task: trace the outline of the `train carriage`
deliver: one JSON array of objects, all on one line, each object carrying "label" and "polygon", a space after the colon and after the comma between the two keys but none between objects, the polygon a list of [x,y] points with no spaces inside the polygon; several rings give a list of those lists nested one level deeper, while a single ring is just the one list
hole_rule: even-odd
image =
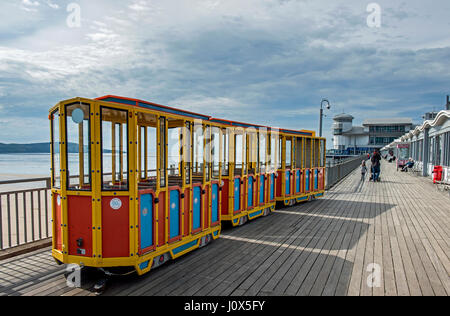
[{"label": "train carriage", "polygon": [[114,96],[107,96],[95,99],[76,98],[60,102],[50,110],[52,169],[53,256],[58,262],[100,268],[129,267],[142,274],[186,253],[203,246],[220,237],[222,222],[229,222],[234,226],[243,224],[249,220],[270,214],[278,203],[289,205],[323,195],[325,174],[325,139],[316,137],[314,132],[283,130],[220,119],[139,100]]}]

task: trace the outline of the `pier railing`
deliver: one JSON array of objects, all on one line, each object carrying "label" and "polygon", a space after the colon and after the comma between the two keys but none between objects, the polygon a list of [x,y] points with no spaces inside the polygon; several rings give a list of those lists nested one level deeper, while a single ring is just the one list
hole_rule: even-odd
[{"label": "pier railing", "polygon": [[51,195],[50,178],[34,178],[32,179],[20,179],[16,180],[0,181],[0,250],[7,249],[51,237]]},{"label": "pier railing", "polygon": [[363,155],[361,156],[353,157],[340,161],[335,164],[331,162],[327,162],[326,179],[326,189],[329,189],[340,181],[353,171],[360,166],[363,159],[367,159],[367,155]]}]

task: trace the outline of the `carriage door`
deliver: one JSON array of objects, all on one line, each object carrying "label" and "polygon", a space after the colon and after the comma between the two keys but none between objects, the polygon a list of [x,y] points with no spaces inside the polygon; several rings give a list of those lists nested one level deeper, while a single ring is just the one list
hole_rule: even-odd
[{"label": "carriage door", "polygon": [[312,157],[312,139],[310,138],[306,138],[305,140],[305,144],[304,149],[305,149],[304,153],[305,171],[305,192],[307,193],[311,191],[311,177]]},{"label": "carriage door", "polygon": [[91,151],[91,124],[90,105],[82,103],[66,104],[65,111],[66,153],[66,163],[67,177],[66,181],[67,189],[68,239],[68,255],[79,256],[92,257],[93,253],[92,210],[92,194]]},{"label": "carriage door", "polygon": [[129,179],[131,175],[131,171],[128,165],[130,148],[129,143],[129,136],[128,111],[106,107],[100,107],[101,125],[101,161],[102,183],[102,197],[101,201],[102,213],[102,246],[103,258],[127,257],[130,255],[129,246],[129,210],[130,206]]},{"label": "carriage door", "polygon": [[155,208],[157,172],[157,116],[145,113],[138,113],[137,121],[138,153],[137,157],[138,167],[138,191],[139,229],[139,254],[144,254],[155,249],[156,245],[155,228],[156,208]]},{"label": "carriage door", "polygon": [[296,169],[296,178],[295,176],[296,181],[295,190],[296,194],[299,194],[304,192],[302,183],[304,178],[303,173],[303,138],[297,136],[296,141],[295,151]]},{"label": "carriage door", "polygon": [[320,140],[319,139],[315,139],[314,142],[314,148],[313,152],[314,152],[313,164],[314,169],[313,169],[314,189],[314,191],[318,191],[319,189],[319,171],[320,157],[320,153],[319,144]]},{"label": "carriage door", "polygon": [[219,193],[220,179],[220,171],[221,149],[221,133],[219,127],[212,127],[211,132],[211,175],[212,179],[211,184],[211,225],[214,226],[220,224],[220,197]]},{"label": "carriage door", "polygon": [[291,188],[292,180],[292,174],[293,176],[292,167],[292,137],[286,137],[285,146],[285,174],[286,178],[285,187],[285,194],[288,196],[292,194],[292,186]]},{"label": "carriage door", "polygon": [[270,149],[269,147],[270,153],[270,171],[269,169],[270,175],[270,184],[269,195],[269,199],[271,202],[275,200],[275,186],[277,167],[277,152],[278,134],[273,131],[271,131],[270,136]]}]

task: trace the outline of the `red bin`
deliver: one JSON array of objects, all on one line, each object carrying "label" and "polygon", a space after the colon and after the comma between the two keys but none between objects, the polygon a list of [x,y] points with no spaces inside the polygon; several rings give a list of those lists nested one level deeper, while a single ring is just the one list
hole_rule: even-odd
[{"label": "red bin", "polygon": [[443,167],[441,166],[434,166],[433,173],[434,174],[433,179],[433,183],[435,183],[442,180]]}]

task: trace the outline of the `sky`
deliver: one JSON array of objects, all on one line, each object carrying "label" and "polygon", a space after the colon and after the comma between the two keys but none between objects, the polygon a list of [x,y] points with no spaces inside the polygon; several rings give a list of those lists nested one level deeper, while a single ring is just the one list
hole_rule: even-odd
[{"label": "sky", "polygon": [[417,125],[426,111],[441,110],[450,91],[450,0],[371,1],[357,0],[147,0],[1,0],[0,6],[0,143],[28,143],[49,141],[48,109],[60,101],[74,97],[93,98],[109,94],[141,99],[217,117],[282,128],[319,130],[319,112],[321,100],[325,98],[331,102],[331,110],[325,110],[324,133],[331,147],[331,126],[333,116],[343,112],[353,115],[355,126],[367,118],[410,117]]}]

